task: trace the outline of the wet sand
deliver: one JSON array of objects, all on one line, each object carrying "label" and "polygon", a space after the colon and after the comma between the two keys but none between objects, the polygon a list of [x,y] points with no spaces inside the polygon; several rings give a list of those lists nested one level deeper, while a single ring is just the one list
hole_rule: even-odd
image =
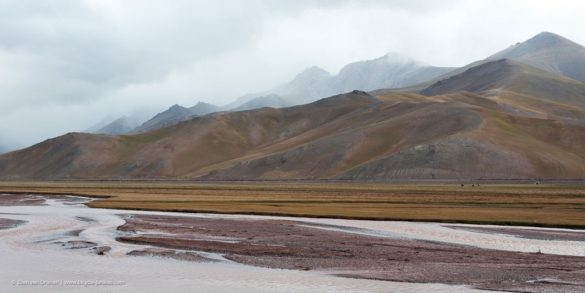
[{"label": "wet sand", "polygon": [[34,206],[41,205],[45,203],[45,199],[41,196],[29,194],[0,194],[0,206]]},{"label": "wet sand", "polygon": [[[341,227],[288,220],[270,219],[232,219],[181,217],[157,215],[132,215],[123,217],[127,223],[117,229],[133,235],[118,238],[124,242],[175,249],[219,253],[229,260],[249,265],[271,268],[320,271],[347,277],[421,283],[436,283],[466,285],[482,289],[534,292],[577,292],[585,290],[585,257],[494,250],[441,242],[433,242],[404,238],[372,236],[356,227],[353,232],[339,231]],[[542,232],[548,239],[557,235],[546,230]],[[539,230],[531,229],[529,233],[538,234]]]},{"label": "wet sand", "polygon": [[[36,205],[40,205],[44,203],[44,199],[40,197],[32,195],[18,194],[0,194],[0,206],[19,206]],[[0,230],[13,228],[26,223],[26,221],[9,219],[4,218],[0,218]],[[1,212],[0,216],[2,216]]]},{"label": "wet sand", "polygon": [[13,228],[25,223],[25,221],[16,220],[6,219],[0,218],[0,230],[5,229]]}]

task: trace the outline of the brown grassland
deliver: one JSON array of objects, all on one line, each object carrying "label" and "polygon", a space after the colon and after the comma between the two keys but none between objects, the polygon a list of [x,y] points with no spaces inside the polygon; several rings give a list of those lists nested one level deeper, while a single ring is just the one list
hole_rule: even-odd
[{"label": "brown grassland", "polygon": [[36,193],[82,195],[102,198],[87,204],[91,207],[101,208],[191,212],[229,213],[363,219],[452,222],[578,228],[585,228],[585,186],[580,185],[484,184],[473,187],[469,183],[462,187],[458,184],[413,184],[319,183],[272,183],[264,182],[242,183],[196,182],[153,182],[75,181],[71,182],[0,182],[0,193]]}]

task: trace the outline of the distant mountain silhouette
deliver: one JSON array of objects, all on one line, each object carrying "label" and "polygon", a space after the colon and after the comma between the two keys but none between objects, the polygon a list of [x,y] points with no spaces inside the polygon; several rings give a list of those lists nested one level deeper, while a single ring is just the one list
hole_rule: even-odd
[{"label": "distant mountain silhouette", "polygon": [[178,105],[174,105],[165,111],[159,113],[133,130],[135,132],[143,132],[157,129],[173,125],[180,122],[199,116],[214,112],[221,111],[220,107],[199,101],[195,106],[188,108]]}]

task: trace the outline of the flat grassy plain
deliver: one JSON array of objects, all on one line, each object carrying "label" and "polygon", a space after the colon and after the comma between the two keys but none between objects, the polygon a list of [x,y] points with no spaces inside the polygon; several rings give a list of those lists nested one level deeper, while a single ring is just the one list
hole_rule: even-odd
[{"label": "flat grassy plain", "polygon": [[96,208],[129,209],[163,211],[226,213],[322,217],[381,220],[434,221],[439,222],[472,223],[577,228],[585,229],[585,185],[484,184],[473,187],[467,183],[463,188],[458,184],[376,184],[354,183],[279,183],[269,182],[237,183],[170,181],[76,181],[60,182],[0,182],[0,193],[35,193],[80,195],[100,197],[87,205]]}]

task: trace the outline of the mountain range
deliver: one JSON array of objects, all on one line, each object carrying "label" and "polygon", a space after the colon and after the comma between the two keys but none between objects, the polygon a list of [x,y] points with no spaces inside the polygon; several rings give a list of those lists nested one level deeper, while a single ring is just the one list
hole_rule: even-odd
[{"label": "mountain range", "polygon": [[[116,136],[80,133],[72,133],[52,139],[22,150],[0,155],[0,179],[63,179],[174,178],[212,180],[245,180],[324,179],[375,181],[429,179],[585,179],[585,85],[580,78],[585,70],[585,48],[560,36],[550,33],[542,33],[531,39],[464,67],[456,69],[439,69],[403,61],[404,67],[412,70],[397,70],[395,75],[384,76],[385,70],[376,71],[377,66],[355,64],[347,70],[363,73],[364,79],[355,79],[356,84],[373,86],[353,90],[309,103],[290,107],[250,109],[194,114],[177,105],[173,111],[184,114],[185,120],[129,135]],[[310,68],[311,73],[300,78],[307,86],[305,99],[325,88],[318,85],[324,80],[341,80],[342,72],[334,77],[317,68]],[[382,83],[398,87],[408,86],[409,90],[376,89]],[[396,61],[396,56],[386,56],[387,60],[365,61],[374,63]],[[420,79],[408,79],[406,72],[418,72]],[[291,99],[281,92],[271,100]],[[301,84],[298,75],[292,83]]]},{"label": "mountain range", "polygon": [[90,133],[116,135],[148,131],[176,124],[194,117],[220,111],[234,111],[251,110],[266,107],[279,108],[308,103],[326,97],[354,90],[361,90],[366,91],[383,88],[396,88],[414,85],[434,78],[452,70],[453,68],[433,67],[394,53],[390,53],[376,59],[351,63],[343,67],[338,75],[334,76],[319,67],[311,67],[300,73],[289,82],[271,90],[262,93],[248,94],[223,107],[216,106],[201,102],[191,108],[175,105],[139,125],[132,125],[126,122],[126,118],[122,117],[113,121],[109,125],[91,130]]},{"label": "mountain range", "polygon": [[323,98],[355,90],[368,91],[384,88],[400,88],[415,85],[430,80],[453,70],[453,68],[431,66],[394,53],[389,53],[379,58],[351,63],[343,67],[337,75],[333,75],[323,69],[315,66],[306,69],[289,82],[267,92],[283,97],[293,105],[308,103]]},{"label": "mountain range", "polygon": [[[125,132],[117,132],[109,131],[110,127],[107,126],[98,131],[91,133],[102,134],[109,134],[113,135],[145,132],[174,125],[183,121],[189,120],[195,117],[222,111],[239,111],[256,109],[266,107],[271,107],[275,108],[286,107],[291,105],[286,99],[274,94],[253,98],[241,103],[232,108],[228,106],[221,107],[199,101],[195,106],[188,108],[175,104],[166,110],[157,114],[153,117],[139,125],[129,128],[125,128]],[[115,125],[119,119],[111,123]]]},{"label": "mountain range", "polygon": [[188,108],[178,105],[173,105],[167,110],[156,115],[139,126],[131,130],[131,132],[144,132],[161,128],[176,124],[180,122],[188,120],[194,117],[203,115],[214,112],[221,111],[222,108],[217,106],[202,102],[198,102],[195,106]]}]

